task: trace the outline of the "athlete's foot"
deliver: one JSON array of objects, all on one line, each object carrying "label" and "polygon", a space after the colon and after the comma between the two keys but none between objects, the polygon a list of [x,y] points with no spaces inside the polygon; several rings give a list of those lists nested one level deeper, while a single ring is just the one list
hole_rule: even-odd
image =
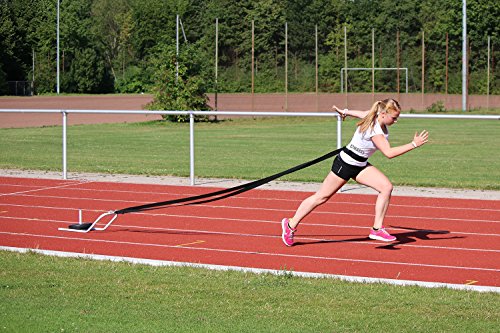
[{"label": "athlete's foot", "polygon": [[397,239],[396,237],[391,235],[387,232],[383,226],[380,229],[376,230],[372,228],[370,232],[369,237],[370,239],[382,241],[387,242],[391,242],[396,240]]},{"label": "athlete's foot", "polygon": [[294,243],[294,233],[297,229],[293,229],[289,226],[289,222],[292,220],[288,218],[284,218],[281,223],[282,227],[282,240],[286,246],[292,246]]}]

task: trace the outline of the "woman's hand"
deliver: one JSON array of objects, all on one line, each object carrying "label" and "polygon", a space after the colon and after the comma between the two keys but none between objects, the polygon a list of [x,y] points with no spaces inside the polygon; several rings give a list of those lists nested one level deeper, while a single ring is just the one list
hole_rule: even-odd
[{"label": "woman's hand", "polygon": [[347,109],[340,109],[335,105],[333,105],[332,108],[334,110],[338,113],[340,114],[342,120],[344,120],[345,119],[347,115],[346,114]]},{"label": "woman's hand", "polygon": [[411,144],[415,146],[415,148],[423,145],[428,142],[429,133],[425,130],[423,130],[419,135],[417,131]]}]

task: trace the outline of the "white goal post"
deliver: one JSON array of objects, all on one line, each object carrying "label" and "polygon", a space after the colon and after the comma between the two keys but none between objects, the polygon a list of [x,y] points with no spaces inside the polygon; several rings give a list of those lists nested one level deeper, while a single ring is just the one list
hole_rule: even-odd
[{"label": "white goal post", "polygon": [[405,92],[408,93],[408,70],[406,67],[394,68],[347,68],[343,67],[340,72],[341,78],[341,93],[345,92],[344,91],[344,73],[345,71],[347,77],[347,72],[348,70],[357,71],[361,71],[386,70],[396,70],[405,71]]}]

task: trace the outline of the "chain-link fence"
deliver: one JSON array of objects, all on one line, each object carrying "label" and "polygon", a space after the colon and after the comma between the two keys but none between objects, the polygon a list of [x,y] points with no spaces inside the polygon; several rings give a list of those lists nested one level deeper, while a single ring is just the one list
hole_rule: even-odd
[{"label": "chain-link fence", "polygon": [[34,82],[32,81],[8,81],[8,93],[9,95],[18,96],[33,96],[34,94]]}]

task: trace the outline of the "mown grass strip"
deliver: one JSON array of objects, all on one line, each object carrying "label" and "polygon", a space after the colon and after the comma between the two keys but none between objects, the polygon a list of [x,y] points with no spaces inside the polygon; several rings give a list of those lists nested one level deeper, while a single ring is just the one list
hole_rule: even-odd
[{"label": "mown grass strip", "polygon": [[[336,148],[336,120],[321,118],[279,118],[236,119],[215,123],[196,123],[195,128],[195,173],[197,177],[256,179],[269,175],[311,159]],[[497,164],[500,159],[500,125],[499,121],[434,119],[402,119],[392,127],[390,139],[393,146],[410,142],[416,130],[427,129],[430,133],[430,142],[426,146],[393,160],[388,160],[379,153],[373,156],[370,161],[385,172],[395,185],[400,185],[500,190],[500,169]],[[68,132],[68,172],[120,173],[125,174],[189,176],[189,125],[159,122],[69,126]],[[0,143],[1,148],[0,168],[28,169],[61,171],[62,147],[61,126],[14,129],[0,129]],[[288,176],[283,180],[321,182],[330,168],[330,161]],[[343,122],[343,144],[349,141],[355,127],[355,120]]]},{"label": "mown grass strip", "polygon": [[499,324],[499,294],[414,287],[402,287],[386,285],[350,283],[332,279],[295,278],[284,270],[282,275],[260,275],[249,273],[214,271],[182,267],[155,267],[123,263],[52,257],[32,253],[24,254],[0,251],[0,330],[7,332],[52,332],[59,331],[110,332],[323,332],[496,332]]}]

